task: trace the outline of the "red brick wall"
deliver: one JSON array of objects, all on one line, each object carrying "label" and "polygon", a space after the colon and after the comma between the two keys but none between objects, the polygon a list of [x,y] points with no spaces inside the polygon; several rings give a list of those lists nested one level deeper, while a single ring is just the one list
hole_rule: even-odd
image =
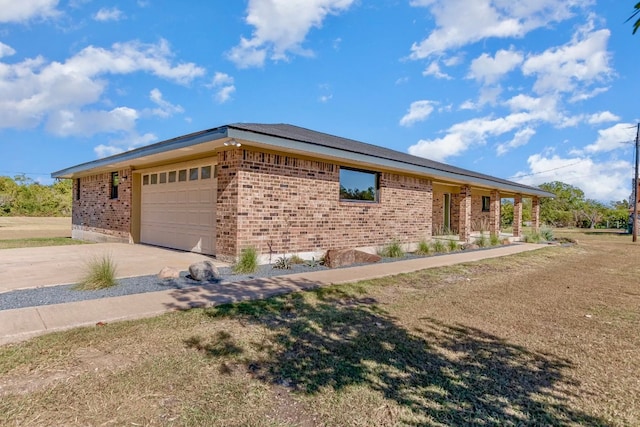
[{"label": "red brick wall", "polygon": [[239,252],[237,249],[238,205],[238,171],[242,157],[242,150],[229,150],[218,153],[217,197],[216,210],[216,253],[232,255],[233,256]]},{"label": "red brick wall", "polygon": [[80,200],[77,199],[77,191],[78,179],[74,179],[73,188],[72,229],[77,230],[93,232],[128,240],[131,227],[131,217],[132,185],[133,177],[130,169],[118,170],[120,179],[117,199],[110,199],[111,183],[111,172],[88,176],[80,178]]},{"label": "red brick wall", "polygon": [[[383,245],[396,237],[404,242],[415,242],[431,236],[432,185],[429,180],[383,172],[380,178],[380,203],[340,202],[339,197],[339,165],[300,158],[290,155],[236,149],[219,154],[217,246],[219,253],[234,256],[244,247],[255,246],[262,253],[289,253],[319,251],[334,248]],[[237,230],[237,244],[232,243],[233,230]],[[236,198],[238,202],[235,214],[231,205]]]},{"label": "red brick wall", "polygon": [[482,195],[471,195],[471,203],[472,231],[490,231],[490,211],[482,212]]}]

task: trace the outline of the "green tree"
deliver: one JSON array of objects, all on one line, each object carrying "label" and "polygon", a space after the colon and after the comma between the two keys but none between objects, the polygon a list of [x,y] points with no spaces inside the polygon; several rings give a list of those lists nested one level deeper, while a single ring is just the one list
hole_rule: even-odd
[{"label": "green tree", "polygon": [[[631,16],[624,22],[627,22],[637,17],[640,13],[640,2],[639,2],[635,4],[634,9],[635,9]],[[635,34],[640,27],[640,17],[638,17],[634,23],[633,25],[633,29],[632,34]]]},{"label": "green tree", "polygon": [[605,211],[603,220],[607,228],[625,228],[627,224],[629,213],[629,209],[630,205],[628,200],[624,200],[620,201],[611,201]]},{"label": "green tree", "polygon": [[580,213],[588,228],[594,229],[598,223],[602,221],[606,214],[607,209],[605,205],[595,200],[591,199],[588,199],[581,203]]},{"label": "green tree", "polygon": [[508,227],[512,226],[514,218],[514,207],[513,202],[509,199],[501,199],[501,227]]},{"label": "green tree", "polygon": [[569,184],[557,181],[541,184],[539,187],[544,190],[555,194],[556,198],[542,198],[540,202],[540,213],[541,221],[556,227],[573,226],[577,225],[581,218],[584,199],[584,192],[580,189]]},{"label": "green tree", "polygon": [[18,175],[13,178],[3,176],[0,177],[0,215],[7,216],[68,216],[71,214],[72,199],[72,180],[60,180],[51,185],[42,185],[36,182],[24,175]]}]

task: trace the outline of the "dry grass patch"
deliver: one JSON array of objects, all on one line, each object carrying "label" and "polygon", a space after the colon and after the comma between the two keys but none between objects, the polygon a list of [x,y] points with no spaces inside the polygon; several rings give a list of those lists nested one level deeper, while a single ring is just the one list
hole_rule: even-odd
[{"label": "dry grass patch", "polygon": [[72,239],[67,237],[44,237],[42,238],[35,238],[13,239],[0,240],[0,249],[24,248],[31,247],[60,246],[84,244],[89,243],[84,241]]},{"label": "dry grass patch", "polygon": [[640,417],[636,396],[640,395],[640,358],[637,353],[640,304],[639,282],[626,272],[635,271],[640,248],[616,236],[579,235],[580,246],[552,247],[518,255],[256,301],[174,313],[155,318],[51,334],[22,344],[0,347],[0,424],[62,425],[256,425],[275,426],[298,425],[639,425]]}]

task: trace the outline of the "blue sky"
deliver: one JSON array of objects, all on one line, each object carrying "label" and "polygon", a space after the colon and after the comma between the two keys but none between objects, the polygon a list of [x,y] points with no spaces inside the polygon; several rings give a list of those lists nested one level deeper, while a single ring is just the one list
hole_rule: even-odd
[{"label": "blue sky", "polygon": [[631,23],[623,23],[631,13],[634,1],[608,0],[273,0],[176,2],[167,0],[110,1],[84,0],[0,0],[0,175],[25,174],[47,184],[50,172],[111,154],[192,132],[237,122],[287,123],[375,144],[532,185],[557,179],[582,188],[587,197],[605,201],[628,198],[633,174],[633,140],[639,115],[633,107],[639,88],[636,57],[640,35],[631,36]]}]

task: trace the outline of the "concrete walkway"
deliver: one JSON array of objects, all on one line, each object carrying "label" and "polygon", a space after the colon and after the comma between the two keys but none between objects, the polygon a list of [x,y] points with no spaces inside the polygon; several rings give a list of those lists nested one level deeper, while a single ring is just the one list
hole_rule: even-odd
[{"label": "concrete walkway", "polygon": [[40,334],[83,326],[95,325],[100,322],[106,323],[128,319],[135,319],[155,316],[169,311],[211,306],[223,303],[265,298],[281,294],[323,286],[376,278],[426,269],[499,257],[543,248],[545,245],[518,244],[471,252],[460,252],[453,254],[378,264],[281,276],[234,283],[148,293],[68,303],[8,310],[0,310],[0,344],[21,341]]}]

